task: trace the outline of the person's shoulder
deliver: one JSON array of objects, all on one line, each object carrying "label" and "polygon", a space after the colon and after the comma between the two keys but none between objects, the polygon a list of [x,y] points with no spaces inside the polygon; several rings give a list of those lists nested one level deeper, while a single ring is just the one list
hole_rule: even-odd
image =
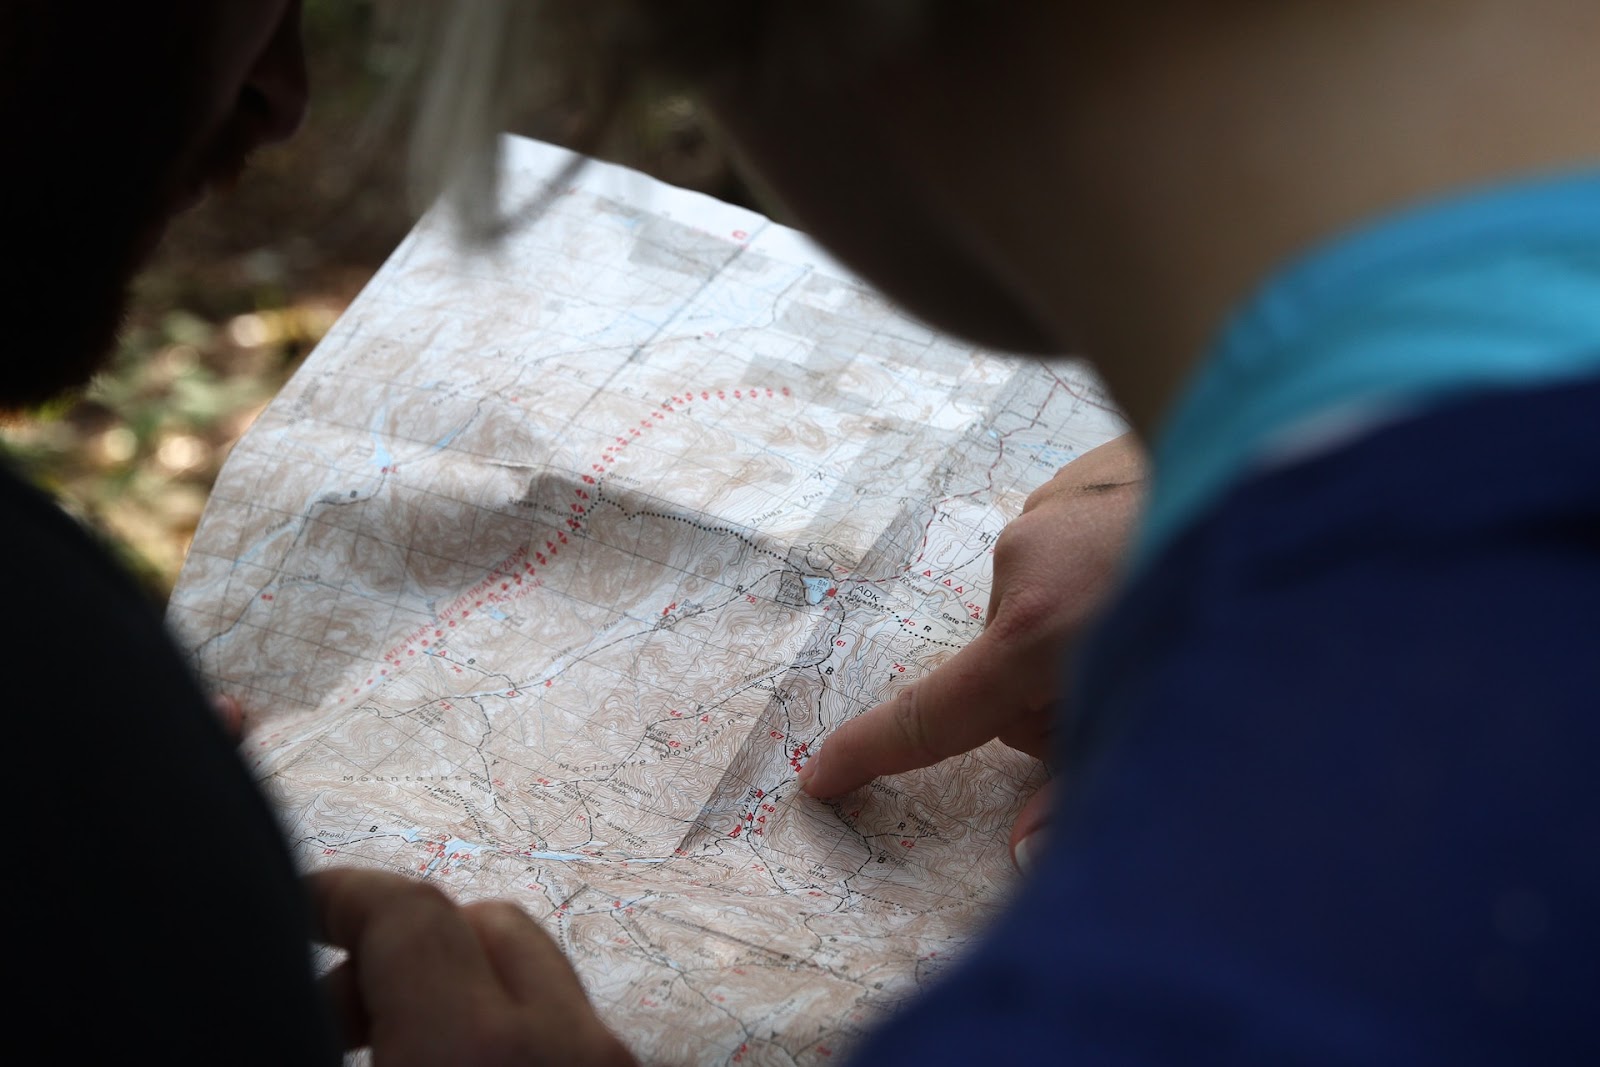
[{"label": "person's shoulder", "polygon": [[1594,434],[1594,412],[1600,404],[1600,374],[1546,384],[1469,390],[1389,419],[1341,444],[1293,462],[1268,467],[1243,480],[1149,568],[1149,584],[1162,585],[1221,568],[1242,578],[1282,569],[1303,577],[1321,567],[1358,559],[1371,561],[1390,551],[1411,552],[1447,542],[1458,551],[1473,543],[1513,553],[1517,542],[1502,536],[1507,527],[1520,527],[1529,536],[1593,523],[1600,506],[1600,484],[1592,474],[1600,465],[1600,435]]},{"label": "person's shoulder", "polygon": [[12,793],[38,808],[52,848],[73,857],[71,877],[23,879],[9,937],[47,980],[28,1008],[57,1039],[69,1030],[49,1027],[70,1008],[61,990],[73,988],[86,957],[96,959],[96,983],[115,994],[94,1008],[98,1026],[70,1038],[93,1058],[112,1047],[161,1047],[167,1063],[196,1062],[220,1049],[235,1062],[336,1062],[326,1018],[317,1000],[303,935],[308,921],[295,869],[277,825],[151,602],[97,536],[12,472],[0,468],[0,586],[5,592],[0,629],[10,668],[5,690]]},{"label": "person's shoulder", "polygon": [[[54,585],[65,590],[83,582],[107,583],[119,595],[127,593],[137,596],[137,587],[111,556],[102,537],[66,512],[59,503],[4,464],[0,462],[0,512],[6,519],[0,526],[0,565],[9,581],[29,585]],[[47,607],[61,598],[52,596],[40,607]]]},{"label": "person's shoulder", "polygon": [[[1547,657],[1544,650],[1569,648],[1579,634],[1600,635],[1592,605],[1600,587],[1600,439],[1593,430],[1600,376],[1541,386],[1478,391],[1395,421],[1322,454],[1247,477],[1132,578],[1094,630],[1082,657],[1081,694],[1093,705],[1163,665],[1184,664],[1196,678],[1237,677],[1239,688],[1195,684],[1190,703],[1206,692],[1235,703],[1252,693],[1268,700],[1264,675],[1281,675],[1304,707],[1340,688],[1309,686],[1313,673],[1362,679],[1380,691],[1413,674],[1422,661],[1472,662],[1473,669],[1451,675],[1457,681],[1475,680],[1460,696],[1479,703],[1502,689],[1525,693],[1533,686],[1564,706],[1583,703],[1590,687],[1578,683],[1591,666],[1581,657]],[[1533,677],[1525,664],[1542,664]]]},{"label": "person's shoulder", "polygon": [[13,651],[24,652],[36,669],[27,677],[44,685],[47,670],[79,676],[98,662],[115,673],[159,676],[163,689],[194,689],[168,636],[157,604],[115,555],[105,536],[74,517],[41,490],[0,465],[0,572],[8,603],[0,613],[0,636]]}]

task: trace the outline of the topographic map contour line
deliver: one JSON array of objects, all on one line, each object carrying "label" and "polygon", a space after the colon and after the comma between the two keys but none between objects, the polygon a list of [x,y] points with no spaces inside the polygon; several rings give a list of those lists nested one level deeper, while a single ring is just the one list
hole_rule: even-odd
[{"label": "topographic map contour line", "polygon": [[[648,1063],[816,1064],[842,1058],[862,1030],[959,956],[1012,892],[1008,829],[1043,768],[996,742],[933,768],[883,779],[834,804],[801,796],[794,773],[832,728],[932,669],[982,630],[995,538],[1029,493],[1069,460],[1125,429],[1097,383],[1078,362],[1025,360],[973,350],[910,320],[797,234],[754,213],[594,162],[553,192],[542,214],[490,253],[462,251],[443,212],[426,215],[234,449],[214,489],[168,611],[204,680],[251,710],[245,754],[274,801],[303,866],[356,863],[436,881],[456,898],[510,897],[543,922],[574,961],[600,1012]],[[509,138],[507,184],[515,196],[535,198],[572,157],[545,144]]]}]

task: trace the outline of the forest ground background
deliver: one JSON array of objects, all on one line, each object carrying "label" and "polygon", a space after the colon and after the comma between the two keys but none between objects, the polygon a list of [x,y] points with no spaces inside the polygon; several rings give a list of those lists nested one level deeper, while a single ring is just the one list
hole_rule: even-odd
[{"label": "forest ground background", "polygon": [[[108,369],[87,388],[0,427],[0,447],[22,470],[109,542],[157,603],[165,604],[213,483],[228,452],[414,223],[417,213],[407,194],[406,155],[415,95],[408,87],[419,46],[400,0],[306,0],[303,14],[312,99],[305,124],[291,141],[259,152],[239,183],[175,221],[157,254],[136,283],[121,340]],[[600,154],[678,184],[744,203],[748,196],[687,100],[668,98],[606,142]],[[516,115],[512,130],[560,143],[576,117],[570,104],[549,102]]]}]

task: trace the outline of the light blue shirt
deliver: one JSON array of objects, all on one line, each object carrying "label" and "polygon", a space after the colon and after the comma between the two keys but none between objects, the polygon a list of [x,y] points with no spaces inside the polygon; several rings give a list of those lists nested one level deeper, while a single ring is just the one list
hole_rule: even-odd
[{"label": "light blue shirt", "polygon": [[[1586,170],[1467,193],[1392,215],[1319,247],[1276,273],[1229,321],[1178,400],[1155,439],[1153,487],[1134,555],[1136,571],[1249,474],[1331,447],[1380,424],[1471,391],[1548,384],[1600,373],[1600,170]],[[1485,427],[1485,446],[1493,448],[1494,427]]]}]

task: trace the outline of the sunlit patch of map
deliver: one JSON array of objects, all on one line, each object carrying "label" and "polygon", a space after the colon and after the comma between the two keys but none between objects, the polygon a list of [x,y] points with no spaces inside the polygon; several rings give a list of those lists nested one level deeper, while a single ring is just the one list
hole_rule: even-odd
[{"label": "sunlit patch of map", "polygon": [[[863,1028],[940,971],[996,916],[1014,883],[1005,843],[1019,804],[1042,778],[1038,764],[995,743],[935,768],[884,779],[837,804],[800,796],[795,771],[833,727],[933,668],[982,629],[994,539],[1028,494],[1070,458],[1123,430],[1097,384],[1076,363],[1015,360],[969,349],[908,320],[794,233],[751,213],[595,164],[491,255],[460,251],[442,214],[425,217],[233,452],[198,531],[168,615],[205,677],[251,710],[247,749],[307,867],[356,862],[438,881],[459,898],[511,897],[544,922],[570,954],[607,1021],[650,1063],[826,1063],[845,1054]],[[530,197],[567,157],[535,142],[511,141],[511,186]]]}]

